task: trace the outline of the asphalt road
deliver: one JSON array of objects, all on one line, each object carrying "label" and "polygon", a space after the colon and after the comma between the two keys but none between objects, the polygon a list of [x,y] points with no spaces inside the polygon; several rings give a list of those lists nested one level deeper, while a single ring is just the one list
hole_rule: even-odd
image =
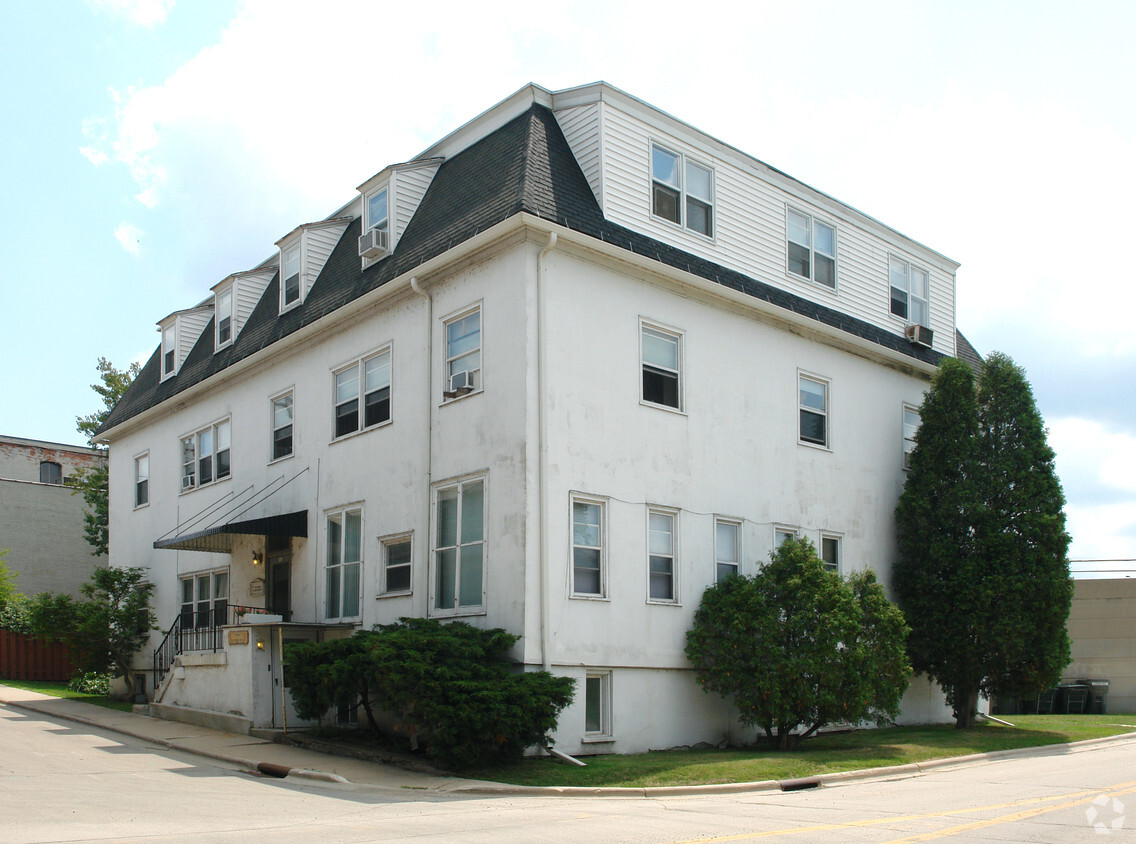
[{"label": "asphalt road", "polygon": [[939,769],[914,777],[860,781],[805,791],[644,798],[600,797],[463,796],[410,789],[379,789],[266,778],[194,756],[183,755],[132,738],[0,705],[0,842],[121,841],[351,842],[428,840],[485,842],[730,841],[782,840],[792,842],[999,841],[1136,841],[1136,739],[1038,756]]}]

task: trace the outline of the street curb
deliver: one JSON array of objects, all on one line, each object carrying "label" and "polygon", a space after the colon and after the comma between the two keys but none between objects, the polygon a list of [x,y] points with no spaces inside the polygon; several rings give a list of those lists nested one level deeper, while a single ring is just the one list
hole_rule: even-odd
[{"label": "street curb", "polygon": [[[514,795],[580,797],[635,797],[644,798],[796,790],[802,787],[837,785],[849,782],[874,779],[884,780],[919,776],[937,769],[985,764],[1008,759],[1076,752],[1112,742],[1136,740],[1136,732],[1091,739],[1067,743],[997,751],[936,759],[894,766],[823,774],[799,779],[701,785],[646,787],[528,786],[472,781],[468,784],[438,789],[450,794]],[[178,745],[170,740],[146,735],[121,726],[113,726],[76,714],[58,712],[37,706],[31,701],[0,700],[6,705],[80,723],[103,730],[122,734],[169,750],[196,755],[239,766],[251,772],[257,772],[262,764],[284,769],[275,763],[264,763],[241,757]],[[334,773],[302,768],[287,768],[286,777],[385,790],[390,788],[354,782]]]}]

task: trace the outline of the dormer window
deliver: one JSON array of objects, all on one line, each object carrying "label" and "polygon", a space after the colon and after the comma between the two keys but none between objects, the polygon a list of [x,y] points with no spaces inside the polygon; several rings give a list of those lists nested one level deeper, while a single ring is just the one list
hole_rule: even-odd
[{"label": "dormer window", "polygon": [[282,279],[281,292],[282,309],[290,307],[298,302],[300,298],[300,271],[301,267],[300,254],[300,245],[296,244],[283,252],[281,264],[281,275]]},{"label": "dormer window", "polygon": [[367,228],[388,231],[389,216],[388,205],[388,191],[386,187],[370,195],[367,200]]},{"label": "dormer window", "polygon": [[233,327],[233,292],[231,288],[216,295],[215,317],[216,321],[216,347],[220,348],[231,343]]},{"label": "dormer window", "polygon": [[172,324],[162,328],[162,379],[175,375],[176,370],[176,324]]},{"label": "dormer window", "polygon": [[688,159],[685,155],[669,151],[657,145],[652,145],[652,214],[708,237],[713,237],[714,171]]},{"label": "dormer window", "polygon": [[385,186],[365,195],[364,233],[359,239],[359,255],[366,259],[377,259],[388,253],[391,249],[389,207],[389,187]]}]

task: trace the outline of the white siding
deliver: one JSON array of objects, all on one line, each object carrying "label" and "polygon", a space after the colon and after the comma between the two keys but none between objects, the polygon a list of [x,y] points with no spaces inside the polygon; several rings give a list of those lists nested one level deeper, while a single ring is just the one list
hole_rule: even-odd
[{"label": "white siding", "polygon": [[[887,260],[889,251],[930,271],[930,313],[937,351],[954,354],[954,274],[898,236],[890,239],[867,229],[837,205],[821,207],[808,199],[803,191],[797,196],[690,137],[680,137],[649,125],[630,114],[609,105],[604,109],[604,211],[609,219],[797,295],[838,310],[896,334],[902,334],[906,321],[891,315]],[[715,170],[714,239],[704,237],[651,215],[650,154],[652,140]],[[837,287],[835,291],[790,274],[787,269],[786,206],[792,206],[837,228]]]},{"label": "white siding", "polygon": [[237,275],[234,282],[234,339],[238,336],[277,270],[274,266],[266,269]]},{"label": "white siding", "polygon": [[309,227],[304,232],[302,283],[304,287],[300,297],[305,298],[348,225],[348,221],[344,220],[331,225],[322,225]]},{"label": "white siding", "polygon": [[179,314],[177,318],[178,325],[176,333],[177,345],[177,356],[176,367],[179,371],[192,349],[199,339],[206,326],[213,315],[213,305],[209,305]]},{"label": "white siding", "polygon": [[395,186],[392,192],[394,198],[395,228],[392,249],[402,235],[415,212],[439,167],[441,162],[397,170],[391,179]]},{"label": "white siding", "polygon": [[603,187],[602,152],[601,140],[603,104],[598,102],[593,104],[558,110],[555,115],[570,147],[602,209],[604,205]]}]

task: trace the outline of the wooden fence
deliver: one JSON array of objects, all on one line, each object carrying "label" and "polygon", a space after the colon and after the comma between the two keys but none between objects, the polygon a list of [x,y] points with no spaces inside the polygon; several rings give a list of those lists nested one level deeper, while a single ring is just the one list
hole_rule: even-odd
[{"label": "wooden fence", "polygon": [[68,650],[64,645],[57,643],[46,643],[25,635],[0,629],[0,683],[5,679],[50,682],[66,682],[74,671]]}]

